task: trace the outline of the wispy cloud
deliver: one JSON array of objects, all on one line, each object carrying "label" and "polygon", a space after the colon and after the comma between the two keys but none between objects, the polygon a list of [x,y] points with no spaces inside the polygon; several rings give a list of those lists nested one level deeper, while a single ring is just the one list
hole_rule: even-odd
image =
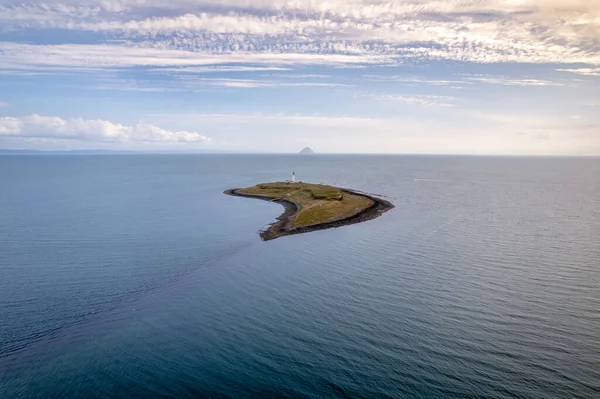
[{"label": "wispy cloud", "polygon": [[361,92],[355,94],[355,97],[362,98],[367,98],[378,101],[397,102],[428,107],[453,107],[458,98],[450,96],[428,95],[404,95],[369,92]]},{"label": "wispy cloud", "polygon": [[204,123],[226,123],[233,121],[239,124],[275,124],[321,127],[346,128],[361,128],[379,126],[387,126],[394,121],[392,120],[372,118],[348,117],[344,116],[340,117],[317,115],[273,114],[265,114],[261,113],[253,114],[240,114],[218,113],[213,114],[205,113],[188,113],[182,114],[178,113],[176,114],[149,114],[148,117],[157,117],[169,120],[178,119],[192,120]]},{"label": "wispy cloud", "polygon": [[467,75],[466,78],[468,81],[489,84],[511,86],[539,86],[537,87],[546,86],[564,86],[564,84],[557,82],[547,80],[535,79],[516,79],[502,76],[482,75]]},{"label": "wispy cloud", "polygon": [[216,65],[218,66],[198,67],[163,68],[158,68],[151,70],[154,72],[159,72],[168,73],[175,72],[180,73],[199,74],[230,73],[234,72],[235,73],[246,72],[250,73],[255,72],[273,72],[288,71],[292,70],[291,68],[277,67],[268,67],[246,66],[236,66]]},{"label": "wispy cloud", "polygon": [[0,108],[7,107],[8,105],[8,103],[1,101],[0,102]]},{"label": "wispy cloud", "polygon": [[315,82],[306,81],[294,82],[277,80],[255,79],[222,79],[200,78],[193,78],[178,76],[177,78],[185,81],[189,85],[197,87],[210,86],[236,88],[270,88],[293,87],[350,87],[350,85],[337,83]]},{"label": "wispy cloud", "polygon": [[0,117],[0,137],[7,137],[27,139],[34,138],[68,140],[83,140],[95,142],[146,143],[199,143],[208,144],[212,139],[196,132],[184,131],[170,131],[151,124],[139,123],[133,126],[124,125],[104,120],[88,120],[80,118],[65,119],[54,116],[42,116],[33,114],[28,116],[20,117]]},{"label": "wispy cloud", "polygon": [[178,92],[184,91],[184,88],[154,87],[146,87],[142,85],[136,83],[131,85],[118,83],[103,83],[105,84],[100,84],[88,86],[86,88],[97,90],[112,91],[135,92],[155,93]]},{"label": "wispy cloud", "polygon": [[325,79],[333,77],[331,75],[319,74],[308,74],[290,73],[284,74],[280,73],[277,73],[273,74],[268,75],[273,78],[295,79]]},{"label": "wispy cloud", "polygon": [[327,87],[332,88],[353,87],[350,85],[338,83],[284,80],[262,79],[207,78],[190,75],[174,75],[171,80],[161,81],[157,81],[145,79],[129,80],[122,80],[114,78],[108,81],[89,86],[87,87],[96,90],[158,93],[192,91],[205,91],[212,88],[256,89],[254,88],[274,89],[288,87]]},{"label": "wispy cloud", "polygon": [[366,75],[365,78],[369,80],[375,81],[396,82],[409,86],[427,85],[434,86],[445,86],[452,87],[468,85],[472,85],[473,83],[466,80],[457,79],[455,80],[445,80],[412,76],[390,75]]},{"label": "wispy cloud", "polygon": [[[234,58],[233,62],[254,62],[248,54],[269,58],[256,62],[288,65],[325,63],[331,65],[356,64],[374,62],[369,57],[392,57],[397,62],[415,60],[454,60],[481,63],[507,62],[542,63],[584,63],[600,66],[600,50],[597,39],[600,35],[600,2],[580,0],[511,1],[501,0],[450,0],[442,2],[435,0],[409,0],[401,2],[390,0],[332,0],[325,2],[310,0],[207,0],[197,1],[119,0],[95,1],[49,0],[41,4],[25,0],[20,4],[0,6],[0,25],[9,30],[42,29],[62,29],[94,31],[105,39],[96,52],[102,52],[102,64],[90,48],[71,46],[67,49],[74,60],[60,56],[61,48],[38,49],[52,57],[50,64],[72,66],[84,57],[93,65],[101,64],[105,67],[125,67],[134,65],[187,66],[210,65],[211,63],[191,62],[192,54],[226,54]],[[139,61],[124,59],[123,51],[105,45],[114,39],[127,42],[126,48],[133,52],[147,51],[147,56],[138,53]],[[22,66],[39,64],[28,58],[27,53],[19,57],[9,53],[12,62]],[[183,52],[161,56],[154,64],[148,59],[168,50]],[[343,55],[356,58],[332,58]]]},{"label": "wispy cloud", "polygon": [[557,71],[570,73],[587,76],[600,76],[600,68],[579,68],[577,69],[557,69]]},{"label": "wispy cloud", "polygon": [[290,65],[327,65],[340,66],[346,64],[372,63],[385,62],[385,58],[356,55],[330,54],[263,53],[240,52],[234,53],[210,53],[159,48],[151,48],[122,45],[83,45],[77,44],[55,45],[37,45],[7,42],[0,42],[0,56],[3,62],[0,68],[6,71],[35,70],[41,70],[46,71],[50,68],[69,70],[74,69],[88,70],[93,69],[139,67],[179,67],[208,66],[238,64],[258,64],[275,66]]}]

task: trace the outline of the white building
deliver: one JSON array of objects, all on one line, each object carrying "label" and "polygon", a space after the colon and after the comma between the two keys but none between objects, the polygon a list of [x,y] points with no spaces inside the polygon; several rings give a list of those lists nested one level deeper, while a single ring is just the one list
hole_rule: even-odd
[{"label": "white building", "polygon": [[293,172],[292,175],[291,182],[294,183],[295,183],[295,172]]}]

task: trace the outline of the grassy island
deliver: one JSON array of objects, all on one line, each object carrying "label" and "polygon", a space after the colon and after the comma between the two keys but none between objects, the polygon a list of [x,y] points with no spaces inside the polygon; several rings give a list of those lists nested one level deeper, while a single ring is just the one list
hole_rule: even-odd
[{"label": "grassy island", "polygon": [[228,190],[224,193],[230,195],[255,198],[280,203],[287,209],[276,222],[260,233],[263,240],[270,240],[281,236],[301,233],[357,223],[375,218],[394,206],[389,202],[370,195],[349,190],[321,184],[282,182],[260,184],[252,187]]}]

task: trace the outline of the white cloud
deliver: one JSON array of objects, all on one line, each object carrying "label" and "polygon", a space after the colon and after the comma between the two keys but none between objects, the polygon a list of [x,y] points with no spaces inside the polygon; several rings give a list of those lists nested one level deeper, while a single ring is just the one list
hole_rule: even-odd
[{"label": "white cloud", "polygon": [[453,107],[458,98],[450,96],[428,95],[402,95],[382,93],[366,93],[363,92],[355,94],[356,97],[367,98],[378,101],[394,102],[398,102],[428,107]]},{"label": "white cloud", "polygon": [[146,87],[137,83],[133,84],[122,83],[118,82],[112,83],[106,83],[89,86],[87,87],[95,90],[118,91],[135,92],[158,93],[175,92],[184,91],[184,88],[158,87]]},{"label": "white cloud", "polygon": [[446,86],[450,87],[455,86],[470,85],[474,84],[465,80],[451,80],[429,79],[421,77],[410,76],[390,75],[366,75],[365,78],[374,81],[385,81],[402,83],[411,86],[419,85],[442,86]]},{"label": "white cloud", "polygon": [[580,68],[576,69],[558,69],[556,70],[562,72],[566,72],[587,76],[600,76],[600,68]]},{"label": "white cloud", "polygon": [[80,118],[65,119],[54,116],[42,116],[34,114],[29,116],[19,117],[0,117],[0,137],[6,137],[28,139],[44,139],[79,140],[97,142],[142,143],[200,143],[207,144],[211,142],[210,138],[195,132],[185,131],[169,131],[148,123],[139,123],[133,126],[129,126],[102,120],[87,120]]},{"label": "white cloud", "polygon": [[[188,53],[238,55],[238,62],[254,62],[247,57],[248,53],[270,57],[272,63],[315,64],[317,60],[290,56],[309,55],[346,55],[358,57],[352,61],[326,58],[320,61],[330,65],[355,64],[366,62],[384,62],[380,59],[368,60],[367,56],[384,56],[402,59],[455,60],[481,63],[502,62],[548,63],[583,63],[600,66],[600,2],[585,0],[408,0],[404,1],[382,0],[252,0],[177,0],[165,2],[156,0],[46,1],[42,4],[23,0],[19,5],[0,6],[0,25],[7,29],[19,30],[56,28],[95,31],[107,39],[130,40],[128,48],[143,47],[145,51],[181,50],[185,53],[172,53],[170,63],[163,57],[154,64],[143,55],[137,62],[123,60],[122,52],[113,53],[110,47],[99,46],[98,52],[103,52],[104,67],[140,65],[187,66],[210,65],[190,62]],[[81,56],[89,57],[90,50],[81,46],[68,48],[74,60],[68,57],[54,58],[54,67],[79,61]],[[18,59],[21,65],[39,64],[23,56]],[[89,60],[94,66],[99,63],[95,56]]]},{"label": "white cloud", "polygon": [[194,86],[216,86],[234,88],[269,88],[292,87],[350,87],[350,85],[334,83],[312,82],[287,82],[274,80],[244,79],[224,79],[202,78],[195,78],[197,77],[187,78],[184,76],[178,76],[178,78],[184,80],[187,87]]},{"label": "white cloud", "polygon": [[157,72],[161,72],[168,73],[172,72],[196,74],[220,73],[243,72],[269,72],[288,71],[292,70],[291,68],[277,67],[270,67],[266,66],[264,67],[242,66],[228,66],[223,65],[219,66],[197,67],[164,68],[157,68],[152,71]]},{"label": "white cloud", "polygon": [[173,75],[174,80],[164,81],[156,81],[144,79],[128,80],[112,79],[107,82],[89,86],[89,88],[97,90],[164,93],[169,92],[196,91],[205,91],[211,88],[218,87],[247,89],[254,88],[265,88],[270,89],[286,87],[353,87],[349,85],[337,83],[284,80],[260,79],[207,78],[199,77],[187,74],[181,75]]},{"label": "white cloud", "polygon": [[8,103],[1,101],[0,102],[0,108],[5,107],[9,106],[8,105]]},{"label": "white cloud", "polygon": [[501,85],[510,86],[535,86],[539,87],[544,86],[564,86],[564,84],[547,80],[535,79],[516,79],[502,76],[484,75],[464,75],[467,80],[474,82],[489,84]]},{"label": "white cloud", "polygon": [[273,114],[231,114],[227,113],[217,114],[207,114],[200,113],[196,114],[149,114],[148,117],[157,117],[169,120],[192,120],[199,121],[203,123],[229,123],[234,122],[240,124],[274,124],[293,125],[317,127],[338,128],[368,128],[388,126],[395,122],[392,120],[371,118],[349,117],[339,117],[316,115]]},{"label": "white cloud", "polygon": [[93,70],[107,68],[146,67],[175,67],[208,66],[243,63],[275,66],[296,65],[323,65],[336,66],[350,64],[385,62],[385,58],[368,56],[335,54],[261,53],[212,53],[156,48],[135,47],[124,45],[82,45],[76,44],[54,45],[39,45],[5,42],[0,42],[0,56],[3,61],[0,68],[6,71],[35,70],[46,72],[52,67],[56,70],[65,69]]},{"label": "white cloud", "polygon": [[331,75],[319,74],[306,74],[292,73],[284,74],[278,73],[280,74],[270,74],[269,76],[274,78],[295,79],[324,79],[332,77]]}]

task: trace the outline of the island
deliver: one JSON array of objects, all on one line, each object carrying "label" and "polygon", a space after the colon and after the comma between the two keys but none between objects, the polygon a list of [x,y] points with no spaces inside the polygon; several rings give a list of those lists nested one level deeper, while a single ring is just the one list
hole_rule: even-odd
[{"label": "island", "polygon": [[265,241],[272,240],[283,236],[339,227],[371,220],[378,217],[395,206],[389,202],[376,196],[348,189],[334,187],[328,185],[289,181],[259,184],[253,187],[225,190],[225,194],[235,196],[259,199],[281,204],[285,209],[284,213],[272,224],[260,233],[260,237]]},{"label": "island", "polygon": [[299,154],[303,154],[305,155],[309,154],[313,154],[315,153],[310,147],[306,147],[300,151]]}]

